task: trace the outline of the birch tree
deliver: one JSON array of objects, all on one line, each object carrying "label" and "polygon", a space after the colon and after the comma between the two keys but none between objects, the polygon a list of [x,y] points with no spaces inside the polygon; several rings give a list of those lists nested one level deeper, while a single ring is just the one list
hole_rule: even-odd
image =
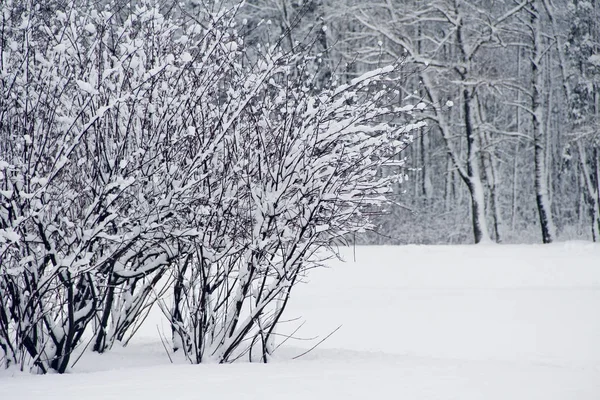
[{"label": "birch tree", "polygon": [[531,117],[531,125],[534,149],[534,168],[536,200],[543,242],[550,243],[556,239],[556,229],[552,214],[548,183],[548,170],[546,162],[546,138],[547,132],[544,131],[544,108],[542,95],[544,91],[544,84],[542,72],[545,47],[542,37],[543,33],[542,22],[543,15],[541,14],[543,10],[541,2],[531,1],[527,9],[529,16],[529,22],[527,26],[530,43],[530,90],[528,94],[530,98],[530,106],[527,110]]}]

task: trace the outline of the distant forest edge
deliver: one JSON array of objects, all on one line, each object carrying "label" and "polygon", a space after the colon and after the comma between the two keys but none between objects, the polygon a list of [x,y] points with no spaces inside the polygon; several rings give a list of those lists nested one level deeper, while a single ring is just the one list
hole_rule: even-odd
[{"label": "distant forest edge", "polygon": [[[239,21],[248,43],[267,43],[284,36],[284,45],[311,41],[315,55],[321,61],[315,70],[324,81],[333,76],[345,81],[367,70],[403,59],[402,101],[429,105],[419,115],[427,123],[405,155],[408,162],[407,181],[397,187],[394,205],[378,220],[378,232],[359,237],[361,243],[469,243],[489,240],[514,243],[550,242],[556,239],[576,239],[598,240],[600,225],[599,177],[600,173],[600,0],[563,0],[313,0],[248,0],[240,10]],[[190,0],[190,8],[198,7],[200,2]]]}]

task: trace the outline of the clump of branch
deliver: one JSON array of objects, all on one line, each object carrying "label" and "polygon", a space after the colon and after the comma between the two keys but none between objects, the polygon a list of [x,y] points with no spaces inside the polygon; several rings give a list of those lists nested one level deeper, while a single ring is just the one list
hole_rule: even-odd
[{"label": "clump of branch", "polygon": [[210,359],[228,363],[247,353],[266,362],[272,352],[275,332],[292,290],[301,275],[318,264],[315,254],[349,233],[368,228],[370,212],[383,204],[394,174],[380,172],[400,169],[395,157],[410,141],[409,131],[419,125],[398,124],[404,118],[394,107],[394,92],[389,89],[393,67],[378,69],[346,84],[315,92],[303,52],[282,52],[275,46],[261,50],[259,57],[248,57],[243,41],[232,28],[236,8],[203,15],[201,20],[177,13],[165,13],[153,2],[142,2],[127,15],[70,4],[66,11],[50,4],[42,14],[32,2],[24,6],[8,2],[3,13],[0,134],[0,354],[5,366],[16,365],[42,372],[68,370],[71,354],[91,326],[95,351],[102,352],[131,336],[165,286],[173,291],[174,304],[161,306],[171,322],[175,349],[180,348],[192,363]]}]

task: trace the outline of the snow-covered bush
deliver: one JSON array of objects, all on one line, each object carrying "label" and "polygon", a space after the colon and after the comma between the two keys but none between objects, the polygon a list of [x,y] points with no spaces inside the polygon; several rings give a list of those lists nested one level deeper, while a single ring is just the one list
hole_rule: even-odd
[{"label": "snow-covered bush", "polygon": [[24,7],[16,2],[3,7],[4,24],[2,80],[3,96],[2,125],[2,192],[0,238],[2,310],[1,345],[6,363],[33,364],[42,372],[52,369],[62,372],[68,367],[69,357],[90,322],[95,321],[95,349],[101,352],[123,336],[143,312],[167,266],[180,255],[181,245],[196,234],[188,222],[203,200],[197,183],[204,155],[212,151],[208,132],[201,142],[194,139],[193,127],[209,112],[207,104],[219,98],[213,89],[212,101],[202,97],[226,77],[227,50],[215,50],[231,39],[215,25],[204,29],[195,23],[183,35],[180,25],[165,19],[153,5],[139,5],[122,24],[114,21],[115,15],[110,9],[97,11],[72,4],[65,10],[48,8],[42,14],[34,1]]},{"label": "snow-covered bush", "polygon": [[249,358],[266,360],[272,350],[275,328],[284,310],[292,288],[305,271],[318,265],[315,253],[354,231],[363,230],[369,225],[368,211],[383,203],[392,175],[378,177],[381,167],[387,164],[394,168],[394,156],[409,143],[408,128],[394,128],[390,122],[396,115],[393,108],[382,106],[390,100],[385,90],[374,92],[370,90],[393,69],[382,69],[356,79],[350,84],[312,95],[302,70],[292,78],[290,65],[300,65],[293,55],[270,55],[249,69],[241,68],[232,82],[235,88],[227,92],[226,104],[235,103],[245,96],[243,86],[258,79],[264,82],[239,114],[210,166],[211,173],[206,184],[215,199],[207,202],[205,223],[194,253],[182,260],[178,269],[174,310],[163,308],[172,321],[177,344],[193,362],[200,362],[206,357],[228,362],[254,350]]},{"label": "snow-covered bush", "polygon": [[210,358],[227,363],[252,350],[265,362],[271,352],[274,333],[292,289],[302,273],[318,264],[313,254],[344,235],[368,226],[368,214],[384,201],[393,173],[382,178],[380,171],[386,163],[396,170],[395,155],[407,145],[411,126],[397,126],[402,117],[393,106],[395,93],[384,85],[394,68],[380,69],[346,84],[314,94],[300,53],[281,54],[276,47],[263,49],[259,58],[246,58],[243,39],[236,35],[233,20],[235,8],[197,18],[163,15],[158,5],[142,1],[121,21],[109,7],[97,11],[74,2],[64,9],[49,0],[42,11],[36,1],[8,1],[2,6],[0,144],[0,353],[5,365],[64,372],[70,365],[71,354],[91,327],[94,350],[102,352],[134,331],[164,287],[172,287],[175,305],[162,305],[173,326],[174,348],[181,348],[192,363]]}]

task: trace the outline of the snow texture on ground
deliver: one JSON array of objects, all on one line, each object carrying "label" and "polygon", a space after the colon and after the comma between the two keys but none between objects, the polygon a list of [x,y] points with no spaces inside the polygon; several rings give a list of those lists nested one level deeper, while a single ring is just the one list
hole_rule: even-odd
[{"label": "snow texture on ground", "polygon": [[330,268],[313,271],[293,294],[288,316],[301,318],[282,327],[281,334],[291,333],[301,321],[307,321],[295,336],[301,338],[323,337],[341,325],[340,329],[313,351],[297,360],[290,360],[319,341],[289,339],[280,349],[274,362],[267,365],[246,363],[192,366],[177,357],[171,365],[158,337],[158,331],[169,331],[157,311],[129,346],[101,355],[86,353],[68,375],[35,376],[11,371],[0,371],[0,399],[20,400],[51,399],[70,400],[91,399],[165,400],[218,398],[225,399],[366,399],[370,398],[427,399],[600,400],[600,245],[579,242],[540,246],[441,246],[357,247],[355,256],[352,248],[341,249],[346,262],[330,261]]}]

